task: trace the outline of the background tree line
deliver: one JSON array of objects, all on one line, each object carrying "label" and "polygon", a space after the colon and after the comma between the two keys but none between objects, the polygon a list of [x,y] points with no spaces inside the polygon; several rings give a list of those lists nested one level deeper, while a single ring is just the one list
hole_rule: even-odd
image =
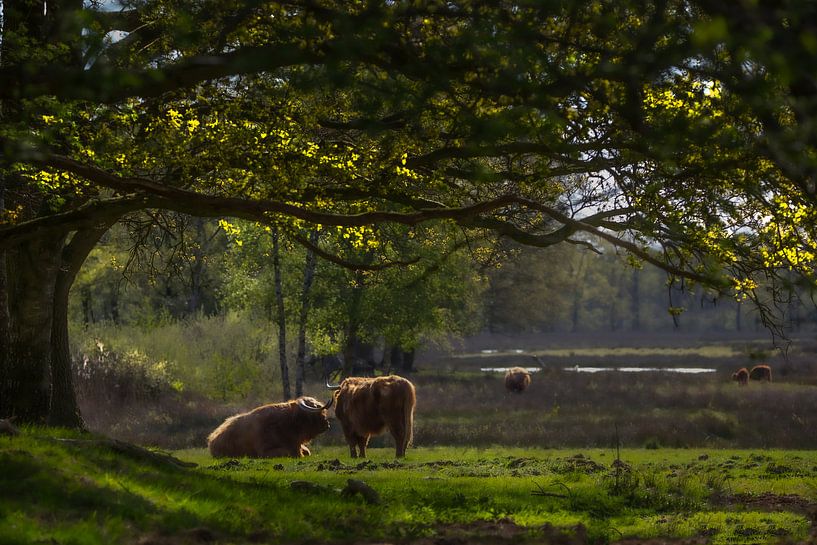
[{"label": "background tree line", "polygon": [[[309,250],[281,236],[278,242],[279,290],[276,286],[275,245],[272,230],[251,222],[228,222],[168,216],[149,248],[142,233],[123,227],[112,228],[96,247],[76,281],[69,306],[76,364],[100,351],[113,351],[150,367],[158,365],[182,387],[222,401],[281,392],[282,397],[302,394],[304,379],[319,383],[323,369],[316,356],[333,355],[376,364],[383,370],[411,372],[415,350],[448,347],[475,333],[525,334],[530,333],[647,333],[672,330],[705,333],[768,335],[754,306],[733,296],[719,296],[703,286],[680,287],[668,281],[665,271],[633,262],[602,241],[593,241],[598,251],[571,244],[541,250],[494,240],[463,241],[448,248],[426,248],[426,265],[404,264],[368,271],[347,268],[326,259],[316,258],[309,274]],[[817,319],[807,288],[800,288],[787,306],[781,308],[791,334],[814,326]],[[359,242],[327,229],[317,234],[325,246],[333,245],[348,260],[364,260],[368,250]],[[311,286],[305,291],[304,280],[311,273]],[[140,244],[135,246],[134,233],[140,233]],[[288,393],[285,377],[293,384]]]},{"label": "background tree line", "polygon": [[[734,294],[719,294],[705,286],[671,284],[665,272],[623,256],[602,241],[592,241],[601,251],[573,245],[540,249],[511,244],[464,245],[447,253],[428,252],[432,263],[424,267],[400,265],[375,271],[352,270],[318,258],[310,291],[309,338],[311,353],[342,353],[351,321],[358,321],[359,336],[367,342],[380,341],[407,349],[483,330],[502,333],[622,331],[657,331],[676,328],[688,331],[757,331],[762,325],[755,307]],[[90,255],[71,295],[71,320],[74,326],[104,323],[150,327],[171,321],[243,311],[259,319],[278,322],[271,231],[247,222],[230,226],[231,236],[214,220],[176,218],[181,232],[151,248],[135,246],[124,228],[113,228]],[[294,327],[302,304],[306,248],[284,239],[280,253],[286,321]],[[808,285],[795,286],[790,299],[778,309],[790,332],[813,323],[816,318]],[[355,294],[363,294],[365,300],[354,309]]]}]

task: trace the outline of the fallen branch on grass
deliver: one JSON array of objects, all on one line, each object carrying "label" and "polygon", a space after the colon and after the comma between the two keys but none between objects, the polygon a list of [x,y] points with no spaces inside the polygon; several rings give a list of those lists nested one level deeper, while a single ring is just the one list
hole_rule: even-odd
[{"label": "fallen branch on grass", "polygon": [[563,494],[551,492],[547,492],[542,486],[537,483],[533,483],[538,487],[538,491],[532,491],[530,495],[537,496],[553,497],[565,499],[570,497],[570,490],[567,486],[560,482],[557,482],[553,485],[559,485],[563,487],[567,490],[568,494]]}]

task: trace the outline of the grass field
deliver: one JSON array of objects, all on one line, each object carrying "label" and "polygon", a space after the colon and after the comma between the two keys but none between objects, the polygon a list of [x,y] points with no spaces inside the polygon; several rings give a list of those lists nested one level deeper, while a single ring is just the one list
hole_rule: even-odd
[{"label": "grass field", "polygon": [[817,506],[817,453],[809,451],[686,449],[677,450],[549,449],[433,447],[411,449],[406,459],[394,460],[392,449],[373,449],[369,460],[353,460],[343,447],[315,448],[315,456],[306,459],[214,460],[202,449],[179,450],[173,455],[197,467],[180,467],[166,459],[90,436],[61,433],[57,438],[47,429],[25,429],[23,435],[0,440],[0,543],[108,544],[113,543],[165,544],[186,543],[386,543],[603,543],[623,540],[694,538],[711,543],[761,543],[806,541]]}]

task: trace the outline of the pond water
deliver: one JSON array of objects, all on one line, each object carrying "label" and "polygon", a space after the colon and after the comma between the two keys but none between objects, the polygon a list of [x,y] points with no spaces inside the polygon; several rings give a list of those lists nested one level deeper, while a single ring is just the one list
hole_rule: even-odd
[{"label": "pond water", "polygon": [[[689,374],[712,373],[717,371],[713,368],[691,368],[669,367],[599,367],[581,366],[577,365],[572,367],[563,367],[562,370],[569,371],[591,373],[612,371],[627,372],[663,372]],[[484,372],[498,372],[505,373],[510,367],[485,367],[479,369]],[[542,370],[538,367],[527,367],[526,370],[532,373]]]}]

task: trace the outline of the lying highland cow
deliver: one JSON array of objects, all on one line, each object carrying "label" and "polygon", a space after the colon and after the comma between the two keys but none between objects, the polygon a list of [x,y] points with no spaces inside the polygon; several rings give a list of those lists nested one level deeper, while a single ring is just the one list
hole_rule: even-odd
[{"label": "lying highland cow", "polygon": [[749,379],[754,380],[772,382],[772,376],[771,369],[768,365],[762,364],[753,367],[749,372]]},{"label": "lying highland cow", "polygon": [[505,387],[509,392],[520,393],[524,391],[530,385],[531,381],[530,373],[525,369],[521,367],[515,367],[508,369],[505,375]]},{"label": "lying highland cow", "polygon": [[411,382],[399,376],[392,375],[373,378],[351,377],[342,381],[334,395],[336,415],[341,424],[353,458],[366,456],[366,450],[370,437],[382,433],[387,427],[396,442],[396,457],[402,457],[411,441],[413,433],[414,410],[416,401],[415,388]]},{"label": "lying highland cow", "polygon": [[261,406],[249,412],[236,415],[229,418],[210,434],[208,441],[209,449],[213,457],[255,457],[259,458],[278,457],[303,457],[311,454],[306,444],[315,437],[329,429],[327,410],[331,407],[333,400],[323,405],[312,397],[302,397],[292,401]]},{"label": "lying highland cow", "polygon": [[747,385],[749,377],[749,371],[744,367],[735,372],[732,376],[732,379],[737,382],[741,385]]}]

